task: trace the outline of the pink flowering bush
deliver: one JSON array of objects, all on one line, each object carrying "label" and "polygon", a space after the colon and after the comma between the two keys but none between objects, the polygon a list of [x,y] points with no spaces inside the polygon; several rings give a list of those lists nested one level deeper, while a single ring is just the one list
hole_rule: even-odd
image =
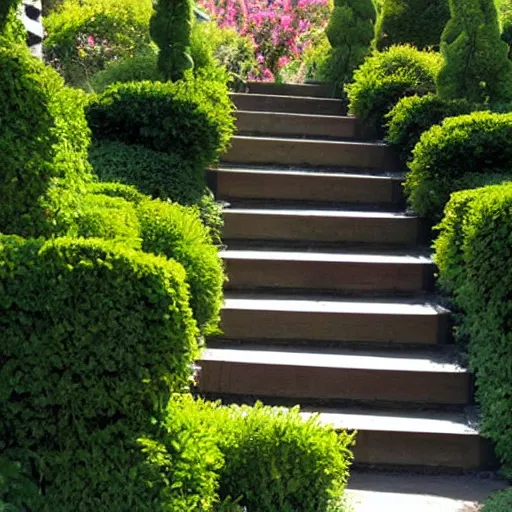
[{"label": "pink flowering bush", "polygon": [[240,34],[248,36],[253,41],[258,65],[257,71],[248,78],[273,82],[279,71],[293,61],[299,59],[310,43],[313,34],[324,29],[328,21],[330,13],[329,0],[298,0],[294,2],[290,0],[199,0],[199,5],[214,18],[220,26],[234,27]]}]

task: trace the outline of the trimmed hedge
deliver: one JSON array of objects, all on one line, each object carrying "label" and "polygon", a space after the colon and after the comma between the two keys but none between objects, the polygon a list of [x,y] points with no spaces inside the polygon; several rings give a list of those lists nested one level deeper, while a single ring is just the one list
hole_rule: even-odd
[{"label": "trimmed hedge", "polygon": [[191,296],[191,306],[196,320],[203,334],[212,334],[216,332],[222,303],[224,278],[223,265],[216,247],[212,244],[206,228],[202,225],[197,212],[193,209],[159,200],[140,202],[137,212],[141,230],[142,250],[174,259],[183,265],[187,274],[186,279],[190,286]]},{"label": "trimmed hedge", "polygon": [[61,210],[73,207],[75,196],[70,192],[60,194],[60,187],[75,191],[93,178],[86,157],[91,136],[83,112],[84,94],[64,87],[62,78],[53,70],[31,56],[26,47],[0,48],[0,149],[2,160],[2,174],[0,180],[0,196],[9,199],[0,202],[0,231],[4,233],[36,236],[49,233]]},{"label": "trimmed hedge", "polygon": [[463,313],[462,330],[468,341],[469,368],[475,373],[477,399],[482,409],[481,427],[484,434],[494,441],[497,453],[508,472],[512,470],[512,303],[510,297],[512,287],[511,244],[512,222],[512,182],[468,191],[456,192],[446,206],[446,215],[438,227],[440,234],[435,243],[435,261],[439,269],[440,283],[445,290],[453,294],[455,304]]},{"label": "trimmed hedge", "polygon": [[484,502],[484,505],[480,512],[509,512],[512,508],[512,488],[508,488],[508,489],[494,493]]},{"label": "trimmed hedge", "polygon": [[501,173],[508,168],[512,157],[512,114],[497,114],[486,112],[476,112],[472,114],[446,119],[441,125],[437,125],[424,132],[413,152],[413,159],[409,164],[410,172],[406,175],[405,189],[409,204],[418,214],[438,220],[442,217],[443,209],[452,191],[457,190],[456,182],[467,174],[478,174]]},{"label": "trimmed hedge", "polygon": [[190,364],[198,357],[197,330],[190,308],[185,273],[181,265],[161,257],[121,248],[116,244],[96,239],[87,240],[57,239],[46,242],[3,235],[0,239],[0,308],[0,350],[3,362],[0,368],[0,437],[3,448],[20,457],[23,464],[30,464],[33,479],[44,492],[43,512],[135,510],[148,511],[163,510],[152,486],[137,439],[142,436],[154,437],[171,393],[187,388],[191,375]]},{"label": "trimmed hedge", "polygon": [[401,99],[386,116],[388,133],[385,140],[397,148],[400,152],[403,160],[406,161],[411,158],[411,153],[423,133],[433,126],[440,123],[446,118],[471,113],[477,107],[465,100],[444,100],[433,94],[428,94],[424,96],[414,96]]},{"label": "trimmed hedge", "polygon": [[139,144],[153,150],[165,152],[175,155],[183,163],[201,174],[207,166],[216,163],[220,156],[227,148],[234,130],[233,107],[225,84],[200,77],[193,77],[189,75],[187,80],[174,83],[142,82],[112,85],[87,106],[86,113],[95,138],[99,140],[113,140],[129,144]]},{"label": "trimmed hedge", "polygon": [[416,95],[424,95],[435,91],[435,78],[441,65],[441,59],[438,54],[429,52],[422,52],[410,46],[393,46],[384,52],[375,52],[354,72],[354,82],[345,86],[349,101],[349,111],[360,118],[370,133],[381,136],[384,134],[385,116],[402,97]]},{"label": "trimmed hedge", "polygon": [[381,12],[379,16],[376,28],[376,46],[378,50],[382,50],[390,46],[398,44],[410,44],[420,49],[431,47],[439,47],[442,32],[450,17],[449,0],[384,0]]},{"label": "trimmed hedge", "polygon": [[[348,471],[352,458],[350,450],[354,437],[345,433],[336,433],[332,427],[321,425],[315,416],[306,419],[301,416],[298,408],[289,409],[264,406],[258,402],[254,407],[244,406],[223,407],[217,402],[205,402],[184,396],[171,401],[169,418],[173,418],[178,410],[189,418],[191,427],[197,429],[203,428],[217,436],[217,443],[223,455],[224,463],[219,472],[219,493],[221,501],[231,503],[234,499],[242,507],[260,512],[326,512],[337,503],[344,491],[348,477]],[[167,428],[172,429],[173,425],[168,421]]]}]

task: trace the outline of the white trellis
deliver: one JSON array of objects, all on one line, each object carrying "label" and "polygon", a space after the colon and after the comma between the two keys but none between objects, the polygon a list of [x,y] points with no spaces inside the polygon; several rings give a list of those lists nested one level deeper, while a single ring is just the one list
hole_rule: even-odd
[{"label": "white trellis", "polygon": [[41,0],[23,0],[19,10],[20,17],[27,31],[27,43],[33,56],[40,58],[43,57],[42,47],[43,35],[43,29],[41,13],[42,13],[42,7]]}]

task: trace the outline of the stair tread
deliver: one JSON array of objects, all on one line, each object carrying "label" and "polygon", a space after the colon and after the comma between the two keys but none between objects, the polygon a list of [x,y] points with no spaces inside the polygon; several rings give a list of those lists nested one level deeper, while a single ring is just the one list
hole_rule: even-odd
[{"label": "stair tread", "polygon": [[321,97],[311,96],[304,96],[282,95],[263,94],[253,93],[230,93],[231,98],[243,97],[248,96],[256,98],[271,99],[277,98],[278,99],[285,99],[302,100],[307,101],[309,100],[314,101],[331,102],[337,104],[343,103],[340,99],[334,98]]},{"label": "stair tread", "polygon": [[304,417],[319,413],[320,423],[333,425],[337,429],[376,431],[401,432],[474,436],[479,436],[478,429],[469,424],[465,413],[438,411],[372,411],[360,409],[318,408],[312,410],[302,409]]},{"label": "stair tread", "polygon": [[[295,113],[291,112],[258,111],[241,109],[237,109],[235,113],[251,114],[258,115],[264,115],[283,116],[291,118],[295,117],[300,118],[318,118],[324,120],[347,120],[354,121],[357,119],[353,116],[350,116],[319,114]],[[308,99],[333,99],[331,98],[306,97]],[[291,96],[278,95],[278,97],[283,98],[288,98]]]},{"label": "stair tread", "polygon": [[237,259],[277,261],[299,261],[322,262],[382,264],[433,264],[432,259],[422,254],[401,253],[389,254],[377,254],[331,251],[320,251],[316,250],[311,252],[286,250],[276,250],[262,249],[258,250],[244,249],[227,249],[219,252],[224,259]]},{"label": "stair tread", "polygon": [[235,135],[232,139],[245,140],[257,140],[263,142],[274,141],[307,144],[319,144],[345,146],[353,146],[376,147],[389,147],[385,142],[377,141],[353,141],[345,140],[315,139],[307,139],[290,137],[270,136]]},{"label": "stair tread", "polygon": [[403,212],[385,211],[365,211],[344,209],[322,208],[312,208],[306,204],[292,208],[286,207],[281,209],[276,205],[273,207],[251,208],[252,207],[242,208],[238,207],[234,208],[228,208],[223,212],[226,214],[264,215],[294,216],[298,217],[302,216],[317,217],[363,218],[376,219],[382,218],[387,219],[395,218],[396,219],[407,219],[414,220],[420,218]]},{"label": "stair tread", "polygon": [[406,315],[436,315],[450,313],[447,309],[433,301],[422,299],[411,299],[407,298],[399,299],[393,298],[386,300],[379,298],[337,298],[325,296],[315,297],[316,296],[278,295],[266,294],[226,292],[224,309],[253,310],[320,313],[371,314]]},{"label": "stair tread", "polygon": [[234,347],[230,346],[205,349],[201,359],[207,361],[288,366],[315,367],[364,370],[410,372],[449,373],[459,374],[468,372],[464,368],[450,361],[449,357],[441,352],[419,352],[389,350],[383,351],[344,349],[324,349],[320,351],[305,347],[286,347],[278,348],[266,345],[252,345],[248,347],[240,346]]}]

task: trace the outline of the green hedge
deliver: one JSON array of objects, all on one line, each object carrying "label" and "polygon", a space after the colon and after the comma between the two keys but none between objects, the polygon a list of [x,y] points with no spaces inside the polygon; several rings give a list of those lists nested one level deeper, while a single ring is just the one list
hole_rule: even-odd
[{"label": "green hedge", "polygon": [[384,135],[385,116],[402,97],[416,95],[423,95],[435,91],[435,77],[441,65],[441,59],[438,54],[429,52],[422,52],[410,46],[391,46],[386,52],[375,52],[354,72],[354,82],[345,86],[349,101],[349,112],[359,117],[372,135]]},{"label": "green hedge", "polygon": [[509,512],[512,508],[512,488],[505,489],[507,490],[497,492],[490,496],[484,503],[484,505],[480,512]]},{"label": "green hedge", "polygon": [[512,226],[512,182],[453,194],[446,208],[446,215],[438,227],[440,234],[435,243],[435,261],[439,268],[440,282],[444,289],[453,294],[454,303],[462,312],[462,331],[467,339],[470,368],[475,373],[476,385],[476,397],[482,409],[481,427],[484,434],[494,441],[497,453],[509,474],[512,469],[512,383],[511,375],[512,361],[512,302],[509,297],[512,286],[512,267],[510,263],[510,254]]},{"label": "green hedge", "polygon": [[[2,174],[0,180],[0,196],[9,199],[0,202],[0,232],[32,236],[49,232],[56,213],[73,205],[74,195],[70,193],[59,193],[59,188],[77,189],[92,178],[87,158],[87,151],[90,140],[90,134],[83,112],[84,94],[64,87],[62,80],[56,72],[31,56],[26,47],[6,48],[0,47],[0,149],[2,157]],[[50,203],[56,206],[52,210]]]},{"label": "green hedge", "polygon": [[25,45],[26,37],[26,31],[21,21],[16,13],[17,6],[20,4],[21,0],[4,0],[0,8],[0,46],[9,46],[13,44],[18,44]]},{"label": "green hedge", "polygon": [[86,113],[95,138],[99,140],[113,140],[129,144],[139,144],[153,150],[165,152],[175,155],[184,166],[189,166],[196,172],[203,173],[205,167],[215,163],[226,149],[234,130],[233,107],[225,84],[200,77],[193,77],[189,75],[187,80],[174,83],[144,82],[121,84],[111,86],[87,107]]},{"label": "green hedge", "polygon": [[401,99],[386,116],[387,122],[387,132],[386,141],[397,148],[400,152],[403,160],[407,161],[411,157],[411,153],[423,133],[433,126],[439,124],[446,118],[470,113],[478,108],[466,100],[444,100],[433,94],[428,94],[424,96],[414,96]]},{"label": "green hedge", "polygon": [[446,119],[441,125],[437,125],[424,132],[413,152],[413,159],[409,164],[410,171],[406,177],[405,189],[410,205],[418,214],[438,220],[442,217],[443,209],[452,191],[457,190],[457,181],[467,174],[486,174],[501,173],[509,168],[512,155],[512,114],[497,114],[486,112],[476,112],[472,114]]},{"label": "green hedge", "polygon": [[141,229],[142,250],[174,259],[183,265],[187,273],[186,279],[190,286],[191,296],[191,306],[196,320],[202,332],[206,334],[215,332],[217,328],[222,301],[222,291],[224,280],[223,266],[217,248],[212,244],[206,228],[202,224],[196,211],[190,208],[158,200],[152,201],[143,201],[139,206],[137,211]]},{"label": "green hedge", "polygon": [[0,306],[2,310],[0,346],[3,362],[0,368],[0,437],[3,449],[22,457],[21,463],[31,463],[33,480],[45,491],[44,512],[135,510],[160,511],[137,439],[142,436],[154,437],[157,433],[156,421],[162,416],[171,393],[187,388],[191,374],[190,365],[197,357],[197,330],[190,308],[185,272],[178,263],[96,239],[87,240],[59,239],[47,242],[2,236],[0,240]]}]

